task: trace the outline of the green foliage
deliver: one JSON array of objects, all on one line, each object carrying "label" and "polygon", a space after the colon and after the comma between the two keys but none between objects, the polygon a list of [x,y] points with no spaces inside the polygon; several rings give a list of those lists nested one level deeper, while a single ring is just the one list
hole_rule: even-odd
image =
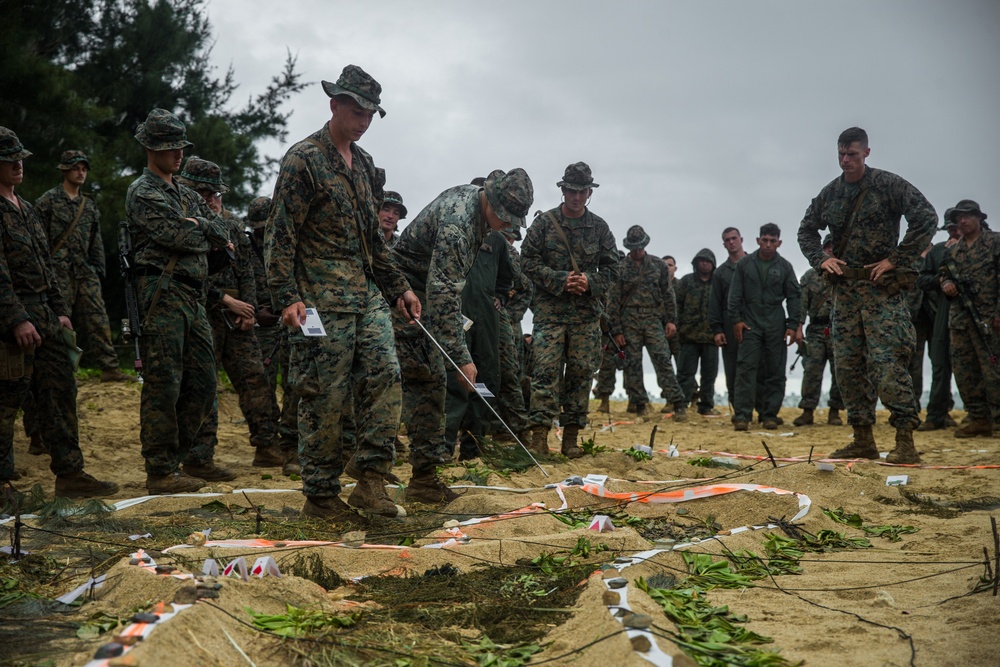
[{"label": "green foliage", "polygon": [[597,445],[593,437],[582,442],[581,447],[585,453],[595,458],[600,453],[606,452],[607,448],[602,445]]},{"label": "green foliage", "polygon": [[40,597],[38,595],[22,589],[20,580],[15,578],[2,578],[0,581],[0,609],[21,600]]},{"label": "green foliage", "polygon": [[[207,0],[97,0],[83,3],[70,0],[34,0],[4,3],[4,39],[0,45],[0,91],[0,124],[11,127],[33,155],[26,163],[26,179],[18,192],[31,202],[59,182],[55,166],[62,151],[72,147],[86,151],[92,165],[85,191],[92,191],[102,214],[102,234],[109,267],[117,266],[117,222],[123,219],[126,189],[146,164],[145,151],[133,138],[137,126],[155,106],[177,113],[187,125],[188,138],[197,145],[192,153],[218,163],[231,192],[225,196],[228,208],[241,209],[258,193],[275,165],[256,148],[260,140],[285,140],[289,112],[282,110],[291,95],[305,88],[291,54],[263,92],[249,98],[241,108],[232,103],[237,86],[232,68],[220,74],[211,63],[211,50],[215,37],[208,19]],[[120,318],[123,308],[122,289],[117,271],[109,270],[104,283],[112,322]]]},{"label": "green foliage", "polygon": [[648,454],[645,452],[638,450],[633,447],[627,450],[624,450],[623,453],[627,456],[638,462],[640,462],[652,460],[652,455]]},{"label": "green foliage", "polygon": [[484,635],[478,644],[473,644],[463,641],[462,644],[470,656],[475,660],[478,667],[520,667],[528,663],[534,654],[539,652],[543,649],[537,644],[501,645],[496,644]]},{"label": "green foliage", "polygon": [[892,525],[884,525],[878,526],[864,525],[863,520],[858,513],[848,514],[841,506],[835,510],[826,508],[821,509],[824,514],[836,522],[856,528],[871,536],[885,538],[892,542],[902,541],[900,535],[917,533],[919,529],[912,526]]},{"label": "green foliage", "polygon": [[477,486],[483,486],[487,485],[489,477],[493,471],[487,466],[465,461],[463,464],[466,470],[465,475],[458,479],[461,481],[468,481]]},{"label": "green foliage", "polygon": [[771,643],[772,639],[748,630],[740,625],[749,621],[746,616],[730,614],[728,606],[712,606],[703,591],[696,587],[667,589],[652,588],[641,577],[636,583],[639,588],[647,593],[663,609],[664,613],[677,627],[680,633],[671,638],[682,650],[703,666],[788,667],[792,664],[775,652],[756,648],[757,645]]},{"label": "green foliage", "polygon": [[254,626],[260,629],[268,631],[285,638],[312,637],[323,635],[335,629],[354,627],[360,617],[360,613],[343,616],[336,615],[322,610],[298,608],[286,603],[286,613],[271,615],[256,612],[248,607],[243,608],[251,618]]},{"label": "green foliage", "polygon": [[105,633],[118,627],[121,622],[118,617],[104,612],[100,612],[89,617],[87,621],[80,625],[76,633],[77,637],[84,640],[91,640],[96,638]]},{"label": "green foliage", "polygon": [[544,574],[553,575],[566,568],[574,567],[581,564],[580,559],[588,559],[592,553],[598,553],[608,550],[608,545],[601,543],[593,547],[589,539],[581,536],[572,549],[557,551],[552,553],[544,552],[530,561],[532,565],[537,566]]}]

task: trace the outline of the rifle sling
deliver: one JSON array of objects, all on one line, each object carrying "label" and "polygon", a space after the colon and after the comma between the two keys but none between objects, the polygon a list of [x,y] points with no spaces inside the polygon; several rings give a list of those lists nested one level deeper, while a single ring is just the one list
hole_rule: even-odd
[{"label": "rifle sling", "polygon": [[[175,252],[171,256],[164,270],[161,274],[157,281],[157,285],[142,323],[142,328],[145,329],[149,318],[154,311],[163,290],[167,288],[172,278],[173,272],[179,259],[179,253]],[[181,194],[181,202],[182,212],[185,218],[187,218],[187,208],[183,200],[183,194]]]},{"label": "rifle sling", "polygon": [[71,234],[76,228],[84,210],[86,200],[82,192],[80,195],[81,200],[76,212],[75,216],[68,228],[66,230],[53,245],[51,251],[51,256],[53,256],[60,250]]},{"label": "rifle sling", "polygon": [[565,246],[569,254],[574,273],[583,274],[580,270],[566,235],[564,231],[551,211],[546,212],[546,217],[550,220],[560,239]]}]

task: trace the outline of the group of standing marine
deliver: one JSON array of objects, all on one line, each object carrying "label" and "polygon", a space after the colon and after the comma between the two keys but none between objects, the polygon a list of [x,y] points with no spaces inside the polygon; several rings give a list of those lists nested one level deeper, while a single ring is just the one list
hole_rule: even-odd
[{"label": "group of standing marine", "polygon": [[[867,167],[867,134],[854,127],[837,140],[842,174],[814,198],[799,228],[799,247],[828,286],[814,285],[816,274],[804,276],[805,298],[787,260],[779,256],[780,229],[771,222],[761,227],[757,251],[747,254],[735,227],[722,232],[729,258],[720,268],[707,248],[694,257],[692,274],[674,282],[664,261],[644,253],[650,237],[639,225],[628,229],[622,258],[607,223],[587,207],[596,184],[588,164],[569,164],[561,181],[562,204],[536,215],[517,254],[513,247],[535,197],[525,170],[500,171],[442,192],[397,235],[396,224],[407,212],[398,193],[384,191],[385,174],[358,144],[380,107],[381,86],[360,68],[349,64],[335,83],[323,82],[331,113],[329,122],[285,153],[272,200],[257,198],[247,212],[251,233],[220,204],[226,189],[217,164],[192,156],[180,171],[187,142],[182,121],[163,109],[153,109],[135,136],[147,153],[147,167],[129,189],[126,205],[131,267],[141,313],[142,386],[140,437],[150,493],[186,492],[236,475],[213,462],[217,425],[216,364],[232,377],[255,449],[254,465],[301,473],[306,514],[340,520],[355,516],[350,506],[391,517],[399,511],[384,489],[396,457],[400,417],[406,422],[412,476],[406,488],[407,501],[444,502],[456,497],[436,473],[451,458],[459,432],[481,435],[480,418],[461,417],[480,376],[470,332],[494,328],[502,331],[482,349],[499,351],[500,369],[488,380],[501,388],[499,407],[518,438],[538,455],[547,454],[552,425],[562,425],[561,453],[581,457],[579,430],[586,426],[593,374],[601,364],[602,320],[610,341],[625,351],[626,388],[637,412],[648,410],[641,375],[642,347],[650,350],[668,409],[683,422],[700,362],[699,413],[711,413],[718,347],[722,347],[735,429],[745,431],[755,409],[767,428],[778,424],[788,343],[810,341],[809,350],[833,348],[837,381],[855,439],[833,457],[879,457],[872,433],[876,399],[881,398],[898,433],[890,462],[918,462],[911,432],[921,425],[909,368],[916,340],[905,297],[938,220],[933,208],[913,186],[894,174]],[[61,248],[12,189],[22,180],[25,151],[12,131],[0,131],[0,189],[4,231],[0,293],[9,335],[0,387],[0,479],[16,479],[11,445],[14,417],[31,395],[60,496],[110,495],[118,488],[84,474],[76,429],[72,360],[60,340],[73,312],[51,267]],[[944,269],[921,282],[950,300],[951,349],[958,383],[972,420],[965,432],[990,436],[1000,382],[991,348],[1000,327],[1000,239],[979,226],[987,216],[966,199],[945,215],[964,236],[934,256]],[[515,332],[529,302],[534,315],[530,399],[521,397]],[[286,381],[284,407],[278,408],[274,388],[279,365]],[[344,472],[358,481],[346,504],[339,497]],[[678,375],[672,373],[668,338],[679,341]],[[822,372],[824,355],[810,353],[806,372]],[[804,397],[802,423],[810,423],[814,407]],[[896,242],[903,215],[909,224],[902,242]],[[803,301],[812,324],[803,337]]]}]

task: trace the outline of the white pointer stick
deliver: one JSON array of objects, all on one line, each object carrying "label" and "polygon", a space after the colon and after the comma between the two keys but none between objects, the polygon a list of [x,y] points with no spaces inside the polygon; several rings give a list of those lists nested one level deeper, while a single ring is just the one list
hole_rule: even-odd
[{"label": "white pointer stick", "polygon": [[[494,415],[515,440],[519,446],[521,446],[545,477],[549,476],[540,465],[531,452],[519,439],[510,427],[500,416],[486,398],[478,394],[478,391],[473,391],[479,396]],[[469,386],[474,386],[474,383],[470,381],[453,359],[449,355],[435,338],[424,326],[419,319],[413,318],[416,323],[451,364],[465,379]]]}]

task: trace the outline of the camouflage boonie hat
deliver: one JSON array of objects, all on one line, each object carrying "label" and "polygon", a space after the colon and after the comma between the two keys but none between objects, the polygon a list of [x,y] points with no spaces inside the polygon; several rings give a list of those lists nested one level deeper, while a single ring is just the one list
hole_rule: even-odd
[{"label": "camouflage boonie hat", "polygon": [[954,207],[949,207],[945,212],[943,216],[943,223],[939,230],[940,231],[947,231],[948,227],[957,226],[957,222],[952,219],[952,215],[954,211]]},{"label": "camouflage boonie hat", "polygon": [[485,179],[484,190],[488,203],[496,215],[509,225],[522,227],[526,225],[525,218],[533,202],[533,188],[530,178],[524,169],[516,168],[506,173],[501,170],[495,170]]},{"label": "camouflage boonie hat", "polygon": [[229,189],[222,180],[220,167],[213,162],[202,159],[196,156],[191,156],[186,162],[183,170],[176,178],[183,184],[198,191],[213,188],[221,194],[229,193]]},{"label": "camouflage boonie hat", "polygon": [[382,118],[387,114],[380,104],[380,95],[382,91],[381,85],[361,68],[355,65],[346,65],[336,83],[322,81],[322,86],[326,94],[331,98],[340,95],[348,95],[356,101],[365,109],[378,112]]},{"label": "camouflage boonie hat", "polygon": [[964,199],[960,201],[950,210],[954,218],[960,213],[975,213],[979,216],[981,221],[985,221],[988,217],[981,209],[978,203],[970,199]]},{"label": "camouflage boonie hat", "polygon": [[832,234],[828,233],[822,238],[822,247],[826,248],[825,247],[829,245],[833,245]]},{"label": "camouflage boonie hat", "polygon": [[175,115],[163,109],[155,108],[149,112],[146,121],[140,124],[134,137],[142,145],[146,148],[155,151],[183,149],[194,145],[186,139],[186,129],[184,123]]},{"label": "camouflage boonie hat", "polygon": [[518,241],[522,240],[521,228],[518,226],[514,226],[506,229],[501,232],[507,239],[517,240]]},{"label": "camouflage boonie hat", "polygon": [[625,240],[623,242],[624,247],[629,250],[633,250],[643,248],[647,246],[650,240],[649,236],[640,225],[635,225],[628,229]]},{"label": "camouflage boonie hat", "polygon": [[382,206],[386,204],[390,204],[394,205],[400,209],[400,220],[405,219],[407,215],[407,210],[399,193],[392,191],[385,191],[383,195]]},{"label": "camouflage boonie hat", "polygon": [[88,169],[90,168],[89,160],[87,156],[84,152],[77,150],[65,150],[60,157],[60,162],[57,166],[57,169],[65,171],[67,170],[71,170],[77,163],[82,162],[86,164]]},{"label": "camouflage boonie hat", "polygon": [[270,197],[264,196],[253,199],[248,208],[246,221],[251,228],[256,230],[264,226],[268,218],[272,201]]},{"label": "camouflage boonie hat", "polygon": [[563,179],[556,184],[560,188],[564,187],[573,190],[583,190],[600,187],[593,180],[591,169],[585,162],[577,162],[566,167]]},{"label": "camouflage boonie hat", "polygon": [[33,154],[24,148],[17,136],[13,131],[5,127],[0,126],[0,161],[13,162],[29,157]]}]

